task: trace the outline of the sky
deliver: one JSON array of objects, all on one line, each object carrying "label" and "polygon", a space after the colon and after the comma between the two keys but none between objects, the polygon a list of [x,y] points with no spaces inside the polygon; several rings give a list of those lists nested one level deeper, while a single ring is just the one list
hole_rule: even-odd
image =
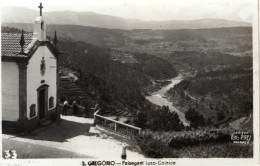
[{"label": "sky", "polygon": [[1,7],[8,6],[20,6],[29,8],[34,10],[38,10],[39,3],[42,2],[44,7],[43,12],[54,11],[62,11],[66,10],[75,11],[86,11],[109,15],[122,17],[130,19],[153,20],[188,20],[208,18],[212,18],[225,19],[239,21],[252,22],[253,11],[256,9],[257,4],[257,0],[1,0]]}]

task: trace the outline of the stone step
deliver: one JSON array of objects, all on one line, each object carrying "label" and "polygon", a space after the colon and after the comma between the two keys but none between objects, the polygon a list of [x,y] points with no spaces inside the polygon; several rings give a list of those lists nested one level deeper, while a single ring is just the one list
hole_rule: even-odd
[{"label": "stone step", "polygon": [[81,96],[82,95],[83,97],[84,93],[85,92],[79,91],[67,91],[63,90],[65,91],[60,92],[60,94],[77,94]]},{"label": "stone step", "polygon": [[59,80],[59,83],[67,83],[72,82],[70,83],[75,83],[74,80],[70,79],[62,79],[64,80]]},{"label": "stone step", "polygon": [[64,90],[60,89],[59,90],[61,94],[63,93],[64,94],[73,93],[84,96],[85,94],[85,92],[79,91],[75,91],[63,89]]},{"label": "stone step", "polygon": [[83,91],[79,89],[80,90],[75,90],[66,88],[64,89],[59,89],[61,93],[62,92],[68,92],[73,93],[74,92],[79,93],[83,93]]},{"label": "stone step", "polygon": [[126,116],[130,113],[126,111],[122,114],[122,116]]},{"label": "stone step", "polygon": [[69,80],[67,81],[59,81],[59,84],[75,84],[75,82]]},{"label": "stone step", "polygon": [[82,92],[82,89],[78,88],[59,88],[62,89],[65,91],[76,91],[74,92],[78,91],[76,92]]},{"label": "stone step", "polygon": [[123,115],[125,112],[122,110],[118,112],[115,112],[116,115]]},{"label": "stone step", "polygon": [[65,83],[63,84],[68,83],[76,83],[72,80],[66,80],[68,79],[64,80],[59,80],[59,83]]},{"label": "stone step", "polygon": [[70,82],[75,81],[73,79],[69,78],[59,78],[59,82]]},{"label": "stone step", "polygon": [[128,112],[123,116],[129,117],[133,117],[132,113]]},{"label": "stone step", "polygon": [[64,84],[66,83],[59,83],[60,86],[72,86],[70,87],[75,86],[77,87],[78,85],[74,83],[68,82],[69,83]]},{"label": "stone step", "polygon": [[71,81],[71,78],[62,76],[60,76],[59,79],[59,81]]},{"label": "stone step", "polygon": [[59,87],[64,88],[79,88],[78,85],[66,84],[68,85],[59,85]]},{"label": "stone step", "polygon": [[64,87],[60,87],[60,89],[71,90],[81,90],[82,92],[82,89],[81,88],[71,87],[73,88],[65,86]]},{"label": "stone step", "polygon": [[62,83],[66,83],[70,82],[74,83],[74,79],[69,79],[65,78],[67,79],[59,79],[59,82]]},{"label": "stone step", "polygon": [[116,116],[114,113],[110,112],[106,114],[104,115],[106,116]]}]

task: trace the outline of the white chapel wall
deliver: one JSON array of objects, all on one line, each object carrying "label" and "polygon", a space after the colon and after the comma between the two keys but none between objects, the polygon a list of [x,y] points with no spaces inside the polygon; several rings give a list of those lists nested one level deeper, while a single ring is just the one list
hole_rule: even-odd
[{"label": "white chapel wall", "polygon": [[[30,113],[30,106],[33,104],[37,105],[36,106],[36,115],[38,115],[37,96],[37,90],[41,85],[45,84],[49,85],[48,92],[48,100],[51,96],[54,97],[54,108],[56,105],[56,96],[57,98],[56,89],[56,77],[57,63],[55,58],[48,48],[46,47],[48,46],[40,46],[36,51],[30,60],[29,63],[27,67],[27,116],[29,119]],[[44,75],[41,75],[41,71],[40,69],[42,57],[44,57],[46,70]],[[45,80],[45,82],[41,84],[41,80]],[[48,110],[49,108],[49,103],[48,105]]]},{"label": "white chapel wall", "polygon": [[2,82],[2,120],[11,121],[17,121],[19,117],[19,72],[18,65],[14,62],[2,62],[2,80],[5,80],[3,81]]}]

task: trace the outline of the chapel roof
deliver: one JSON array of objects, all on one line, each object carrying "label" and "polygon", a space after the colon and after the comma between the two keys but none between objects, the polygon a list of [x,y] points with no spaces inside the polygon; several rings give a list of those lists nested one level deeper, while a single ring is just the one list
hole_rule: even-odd
[{"label": "chapel roof", "polygon": [[[20,58],[27,57],[26,55],[20,54],[19,54],[21,51],[20,41],[21,37],[21,33],[1,33],[1,56],[8,57],[13,57]],[[33,39],[33,34],[31,33],[24,33],[24,39],[25,43],[24,45],[24,49],[27,48],[32,41]]]},{"label": "chapel roof", "polygon": [[50,41],[40,41],[36,39],[33,38],[33,34],[31,33],[24,33],[24,52],[22,55],[21,52],[20,40],[21,38],[21,33],[1,33],[1,53],[2,61],[28,61],[33,55],[39,46],[46,46],[52,53],[55,57],[56,59],[57,57],[57,52],[53,45],[52,45]]}]

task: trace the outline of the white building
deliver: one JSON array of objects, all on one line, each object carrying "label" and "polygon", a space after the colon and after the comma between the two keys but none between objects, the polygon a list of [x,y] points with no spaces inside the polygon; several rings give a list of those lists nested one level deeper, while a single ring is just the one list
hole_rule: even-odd
[{"label": "white building", "polygon": [[57,108],[57,72],[58,68],[57,63],[57,55],[55,47],[50,42],[46,40],[46,26],[43,17],[41,15],[34,20],[34,29],[33,34],[29,33],[2,33],[1,43],[2,49],[2,118],[3,132],[10,130],[18,132],[31,130],[36,127],[41,123],[48,120],[57,120],[59,117],[59,112]]}]

